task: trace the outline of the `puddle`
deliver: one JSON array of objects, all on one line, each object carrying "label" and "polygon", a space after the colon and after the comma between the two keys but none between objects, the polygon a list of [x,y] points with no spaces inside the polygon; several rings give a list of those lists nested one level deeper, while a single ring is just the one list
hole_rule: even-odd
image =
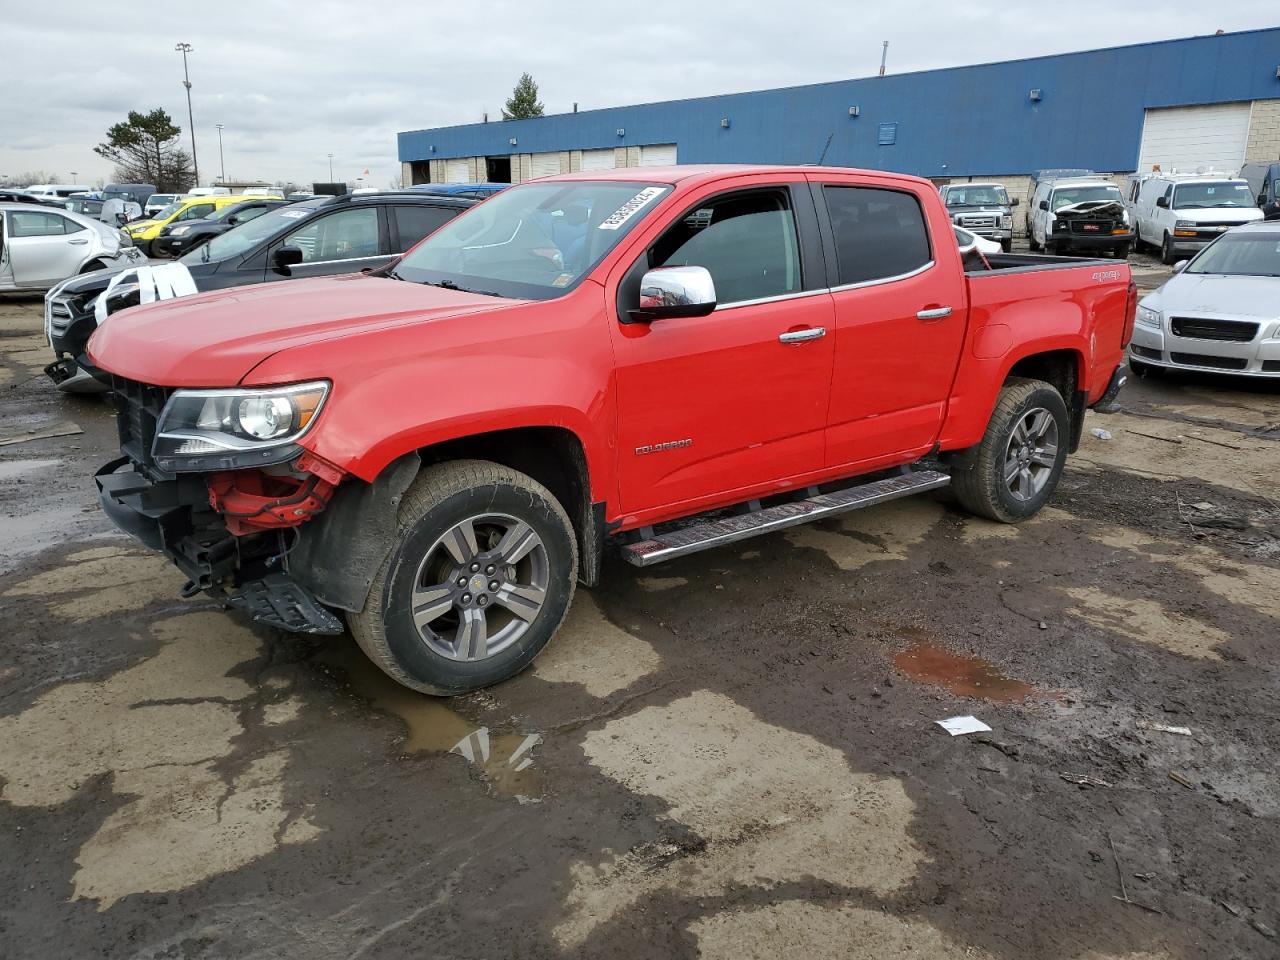
[{"label": "puddle", "polygon": [[1032,685],[1005,676],[992,664],[979,658],[961,655],[930,643],[917,643],[895,656],[894,661],[897,668],[913,680],[945,688],[956,695],[996,702],[1019,702],[1036,691]]},{"label": "puddle", "polygon": [[523,802],[537,802],[543,794],[542,780],[532,751],[542,739],[540,733],[496,732],[467,719],[448,705],[451,701],[420,694],[399,685],[370,662],[349,637],[340,637],[318,658],[321,662],[341,669],[358,695],[368,699],[374,708],[396,715],[407,727],[403,751],[407,753],[426,752],[456,754],[473,766],[496,793]]}]

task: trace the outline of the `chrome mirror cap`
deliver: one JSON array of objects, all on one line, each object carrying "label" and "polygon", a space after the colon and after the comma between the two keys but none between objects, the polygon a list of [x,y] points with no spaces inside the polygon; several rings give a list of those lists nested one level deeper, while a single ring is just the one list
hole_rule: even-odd
[{"label": "chrome mirror cap", "polygon": [[651,269],[645,272],[641,281],[638,307],[629,311],[629,322],[644,322],[668,318],[704,316],[714,311],[717,301],[714,282],[709,271],[702,266],[671,266]]}]

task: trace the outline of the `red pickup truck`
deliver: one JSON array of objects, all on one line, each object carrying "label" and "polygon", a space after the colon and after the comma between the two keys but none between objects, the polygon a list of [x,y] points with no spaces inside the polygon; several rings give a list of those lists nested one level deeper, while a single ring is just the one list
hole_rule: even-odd
[{"label": "red pickup truck", "polygon": [[671,167],[551,177],[511,188],[449,223],[381,272],[213,292],[125,310],[102,325],[88,346],[91,359],[112,377],[123,454],[97,474],[102,505],[119,526],[170,557],[188,579],[184,595],[206,592],[260,620],[291,631],[341,632],[343,612],[363,650],[396,680],[424,692],[449,695],[497,682],[526,667],[563,622],[577,582],[597,584],[606,548],[640,566],[950,483],[964,508],[997,521],[1018,522],[1041,509],[1078,442],[1085,411],[1118,391],[1137,298],[1125,263],[1016,255],[963,258],[937,190],[925,179],[878,172],[816,167]]}]

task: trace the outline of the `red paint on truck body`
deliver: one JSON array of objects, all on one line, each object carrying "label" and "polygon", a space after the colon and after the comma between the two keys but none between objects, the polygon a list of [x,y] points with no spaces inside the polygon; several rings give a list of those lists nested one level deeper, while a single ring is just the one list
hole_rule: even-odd
[{"label": "red paint on truck body", "polygon": [[[778,167],[638,168],[561,176],[558,180],[619,180],[671,184],[673,188],[573,291],[550,301],[510,300],[377,277],[326,278],[227,290],[133,309],[111,317],[89,345],[95,364],[124,378],[170,387],[253,386],[327,379],[333,390],[302,446],[339,470],[370,482],[397,457],[442,441],[517,427],[558,427],[573,432],[585,451],[593,502],[602,502],[615,529],[627,529],[806,485],[914,461],[935,448],[960,450],[980,440],[1004,379],[1017,360],[1046,351],[1069,351],[1078,360],[1077,385],[1096,401],[1121,361],[1130,272],[1124,263],[1001,270],[965,275],[947,214],[934,185],[919,178],[868,171]],[[675,220],[706,196],[755,187],[788,187],[799,203],[811,203],[810,183],[887,188],[912,193],[921,204],[932,239],[933,262],[911,278],[841,290],[829,273],[796,296],[720,308],[706,317],[626,324],[618,314],[618,287],[628,269]],[[827,336],[799,344],[779,343],[780,333],[823,327]],[[953,311],[939,322],[922,322],[916,313],[944,305]],[[824,263],[821,249],[805,264]]]}]

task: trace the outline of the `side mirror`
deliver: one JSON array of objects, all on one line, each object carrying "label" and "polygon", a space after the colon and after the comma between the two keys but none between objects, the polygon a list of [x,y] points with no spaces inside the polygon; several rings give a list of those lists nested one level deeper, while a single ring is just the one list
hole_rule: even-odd
[{"label": "side mirror", "polygon": [[1047,200],[1043,200],[1039,202],[1039,209],[1047,212],[1050,208]]},{"label": "side mirror", "polygon": [[1010,200],[1010,206],[1015,207],[1019,206],[1020,202],[1019,198],[1014,198]]},{"label": "side mirror", "polygon": [[233,226],[239,223],[239,218],[235,215],[229,215],[225,221],[229,226]]},{"label": "side mirror", "polygon": [[1156,199],[1156,206],[1160,208],[1169,209],[1169,202],[1167,198],[1163,196]]},{"label": "side mirror", "polygon": [[304,253],[301,248],[293,245],[285,245],[276,249],[272,255],[272,263],[275,270],[286,276],[290,275],[292,267],[302,263],[304,259]]},{"label": "side mirror", "polygon": [[717,304],[714,282],[708,270],[700,266],[672,266],[652,269],[645,272],[641,282],[638,308],[629,309],[626,322],[647,322],[663,319],[704,316],[713,312]]},{"label": "side mirror", "polygon": [[1257,204],[1260,208],[1267,204],[1267,196],[1265,192],[1258,194],[1257,200]]},{"label": "side mirror", "polygon": [[1173,272],[1176,273],[1182,272],[1185,269],[1189,262],[1189,260],[1182,260],[1174,264],[1173,268]]}]

